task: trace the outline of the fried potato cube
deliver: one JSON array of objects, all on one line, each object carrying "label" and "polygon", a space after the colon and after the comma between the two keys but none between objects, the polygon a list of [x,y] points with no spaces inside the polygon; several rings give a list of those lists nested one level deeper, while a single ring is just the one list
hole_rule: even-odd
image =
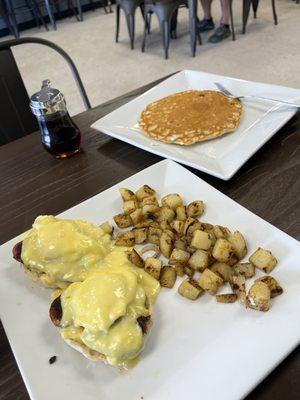
[{"label": "fried potato cube", "polygon": [[131,200],[135,201],[137,199],[136,196],[133,191],[130,190],[125,188],[120,188],[119,191],[124,202],[127,201],[131,201]]},{"label": "fried potato cube", "polygon": [[252,278],[255,274],[255,268],[253,264],[248,262],[249,263],[237,263],[234,267],[233,266],[235,275],[242,275],[246,277],[244,278]]},{"label": "fried potato cube", "polygon": [[140,228],[147,228],[151,226],[152,226],[153,222],[153,220],[151,219],[147,219],[145,220],[140,222],[134,225],[134,227],[139,229]]},{"label": "fried potato cube", "polygon": [[135,194],[138,200],[141,201],[146,197],[148,197],[152,196],[152,197],[156,194],[155,190],[150,187],[147,185],[143,185],[142,187],[137,190]]},{"label": "fried potato cube", "polygon": [[142,214],[146,217],[153,215],[159,210],[159,206],[158,206],[155,204],[147,204],[142,206]]},{"label": "fried potato cube", "polygon": [[223,238],[227,239],[231,234],[230,230],[226,227],[221,226],[217,225],[216,224],[213,228],[213,232],[217,239],[219,238]]},{"label": "fried potato cube", "polygon": [[182,250],[187,250],[186,247],[186,242],[182,239],[176,239],[174,243],[174,247]]},{"label": "fried potato cube", "polygon": [[212,242],[210,238],[208,233],[200,230],[195,230],[197,231],[194,231],[191,243],[191,246],[197,249],[208,250],[211,246]]},{"label": "fried potato cube", "polygon": [[201,222],[200,225],[201,225],[200,230],[202,230],[209,233],[213,232],[214,225],[213,225],[209,223]]},{"label": "fried potato cube", "polygon": [[144,266],[144,260],[142,258],[135,249],[133,249],[127,252],[127,257],[130,262],[136,266],[140,268],[143,268]]},{"label": "fried potato cube", "polygon": [[145,260],[144,267],[145,271],[155,278],[155,279],[159,280],[161,272],[162,266],[162,261],[159,259],[152,257],[150,257]]},{"label": "fried potato cube", "polygon": [[169,288],[173,288],[174,285],[177,277],[176,272],[174,268],[170,266],[164,266],[161,271],[160,280],[160,282],[161,286]]},{"label": "fried potato cube", "polygon": [[158,228],[155,228],[150,226],[148,229],[148,235],[147,240],[148,242],[157,245],[158,247],[160,243],[160,239],[162,232],[162,230]]},{"label": "fried potato cube", "polygon": [[166,232],[162,232],[162,233],[159,240],[159,246],[162,253],[166,258],[169,258],[173,249],[173,238]]},{"label": "fried potato cube", "polygon": [[130,215],[120,214],[116,215],[113,218],[116,224],[119,228],[126,228],[132,226],[132,220]]},{"label": "fried potato cube", "polygon": [[171,254],[169,259],[169,263],[172,265],[186,265],[190,257],[190,254],[186,251],[176,248],[174,248]]},{"label": "fried potato cube", "polygon": [[197,281],[191,278],[187,278],[182,282],[178,288],[178,293],[182,296],[188,299],[192,300],[196,300],[200,295],[203,291],[203,290],[199,285]]},{"label": "fried potato cube", "polygon": [[256,281],[252,286],[249,291],[247,298],[247,306],[253,309],[260,311],[268,311],[270,307],[270,304],[271,292],[267,284],[263,282],[260,281]]},{"label": "fried potato cube", "polygon": [[220,287],[223,283],[223,279],[220,276],[209,269],[205,269],[202,273],[198,281],[199,284],[202,289],[206,291],[211,295],[215,295]]},{"label": "fried potato cube", "polygon": [[243,236],[239,231],[235,231],[234,233],[229,236],[227,240],[230,242],[233,248],[234,253],[238,256],[239,259],[241,259],[246,255],[247,251],[247,246],[245,240]]},{"label": "fried potato cube", "polygon": [[185,275],[184,266],[182,265],[177,264],[179,265],[175,265],[175,269],[177,276],[183,277]]},{"label": "fried potato cube", "polygon": [[182,236],[183,235],[184,223],[184,222],[179,220],[175,220],[171,223],[171,227],[176,231],[179,236]]},{"label": "fried potato cube", "polygon": [[123,207],[124,214],[129,215],[135,211],[138,207],[137,206],[137,202],[133,200],[129,200],[124,202]]},{"label": "fried potato cube", "polygon": [[107,222],[102,223],[100,226],[101,229],[106,233],[111,235],[112,234],[114,229],[112,225],[108,224],[110,223],[106,221]]},{"label": "fried potato cube", "polygon": [[246,307],[247,306],[246,285],[246,280],[245,276],[241,275],[237,275],[239,276],[234,276],[233,275],[232,280],[230,283],[231,288],[235,294],[236,294],[239,301],[242,305]]},{"label": "fried potato cube", "polygon": [[163,197],[161,200],[162,205],[170,208],[174,210],[176,210],[178,207],[183,205],[183,203],[182,199],[179,194],[175,193],[174,194],[170,194]]},{"label": "fried potato cube", "polygon": [[161,221],[166,221],[170,222],[174,219],[175,215],[175,214],[174,210],[168,207],[164,206],[160,208],[161,209],[157,212],[158,220]]},{"label": "fried potato cube", "polygon": [[209,265],[210,263],[210,256],[209,252],[205,251],[206,250],[197,249],[191,256],[188,262],[188,265],[195,270],[203,272]]},{"label": "fried potato cube", "polygon": [[237,295],[234,293],[229,293],[231,294],[226,294],[216,295],[216,301],[220,303],[234,303],[237,299]]},{"label": "fried potato cube", "polygon": [[266,284],[269,288],[270,290],[271,298],[275,297],[283,293],[283,289],[282,288],[279,284],[276,279],[271,276],[269,276],[267,275],[257,279],[256,280],[255,282],[262,282]]},{"label": "fried potato cube", "polygon": [[216,262],[212,264],[210,268],[211,270],[212,271],[217,274],[226,282],[231,282],[234,272],[233,268],[225,263],[220,262]]},{"label": "fried potato cube", "polygon": [[197,220],[193,220],[195,221],[189,225],[186,231],[186,236],[190,238],[192,238],[193,235],[195,231],[199,230],[202,231],[201,227],[201,223]]},{"label": "fried potato cube", "polygon": [[186,210],[188,217],[196,217],[202,215],[204,211],[204,204],[202,200],[197,200],[195,201],[194,201],[189,204],[188,205]]},{"label": "fried potato cube", "polygon": [[142,206],[149,205],[154,205],[159,206],[158,202],[155,196],[148,196],[150,197],[146,197],[142,199],[141,204]]},{"label": "fried potato cube", "polygon": [[277,259],[273,256],[271,252],[262,248],[259,248],[250,256],[249,261],[253,263],[255,267],[259,268],[259,269],[268,274],[269,273],[273,270],[277,263]]},{"label": "fried potato cube", "polygon": [[184,266],[184,272],[188,277],[192,278],[194,276],[195,272],[195,270],[191,267],[187,265],[188,266]]},{"label": "fried potato cube", "polygon": [[186,208],[186,207],[182,205],[176,208],[176,219],[181,221],[185,221],[187,219]]},{"label": "fried potato cube", "polygon": [[131,231],[134,232],[135,238],[135,244],[140,244],[144,243],[147,239],[148,235],[148,228],[136,228]]},{"label": "fried potato cube", "polygon": [[141,208],[137,208],[137,209],[133,211],[130,215],[130,217],[132,221],[133,225],[137,225],[139,223],[143,220],[143,215],[142,210]]},{"label": "fried potato cube", "polygon": [[229,259],[233,250],[231,243],[229,243],[226,239],[220,238],[218,238],[213,248],[212,253],[213,256],[217,261],[226,263]]},{"label": "fried potato cube", "polygon": [[122,232],[117,235],[115,243],[116,246],[121,246],[130,247],[134,246],[135,242],[135,235],[133,231],[128,231],[126,232]]},{"label": "fried potato cube", "polygon": [[230,265],[228,266],[233,266],[237,264],[239,260],[235,253],[231,253],[229,258],[226,262],[226,264]]}]

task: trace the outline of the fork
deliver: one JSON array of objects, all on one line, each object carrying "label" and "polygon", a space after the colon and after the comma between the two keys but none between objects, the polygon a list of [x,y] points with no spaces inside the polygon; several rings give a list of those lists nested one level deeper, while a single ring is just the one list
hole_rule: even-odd
[{"label": "fork", "polygon": [[233,99],[237,99],[239,100],[246,99],[244,100],[251,99],[256,99],[260,100],[267,101],[275,102],[280,104],[289,106],[294,107],[298,109],[300,109],[300,104],[297,104],[281,100],[252,95],[240,96],[236,96],[229,92],[222,84],[218,82],[214,82],[215,86],[226,96]]}]

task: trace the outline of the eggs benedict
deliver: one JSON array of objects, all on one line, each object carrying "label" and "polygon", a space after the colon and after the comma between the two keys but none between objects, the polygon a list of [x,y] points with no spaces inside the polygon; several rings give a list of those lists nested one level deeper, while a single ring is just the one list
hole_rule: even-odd
[{"label": "eggs benedict", "polygon": [[160,289],[159,282],[142,269],[134,266],[127,258],[127,248],[114,247],[99,264],[98,269],[89,272],[85,279],[81,282],[73,283],[69,286],[52,302],[49,313],[52,321],[55,325],[60,327],[60,334],[67,343],[84,354],[87,358],[95,360],[103,360],[109,364],[123,368],[129,368],[135,364],[144,347],[144,339],[151,324],[151,309]]},{"label": "eggs benedict", "polygon": [[80,220],[69,220],[57,218],[53,216],[40,216],[35,220],[31,230],[26,233],[23,241],[16,244],[13,250],[13,257],[22,263],[25,271],[33,280],[41,282],[45,287],[64,288],[71,283],[84,280],[88,272],[96,268],[98,264],[110,250],[112,243],[111,236],[102,229],[86,221]]}]

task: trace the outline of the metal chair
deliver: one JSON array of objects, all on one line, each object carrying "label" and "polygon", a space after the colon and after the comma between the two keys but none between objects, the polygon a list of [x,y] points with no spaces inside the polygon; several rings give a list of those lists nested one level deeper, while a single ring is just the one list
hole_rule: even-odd
[{"label": "metal chair", "polygon": [[74,63],[68,54],[61,48],[55,44],[47,40],[36,38],[27,37],[23,38],[0,42],[0,98],[2,99],[0,109],[0,146],[36,131],[38,127],[36,119],[31,112],[29,106],[29,97],[13,55],[11,48],[15,46],[27,43],[35,43],[47,46],[59,53],[66,61],[70,68],[79,91],[83,102],[86,109],[92,108],[77,69]]},{"label": "metal chair", "polygon": [[[244,35],[246,31],[246,27],[249,15],[251,5],[252,3],[252,6],[254,14],[254,18],[256,18],[257,10],[259,2],[259,0],[243,0],[243,25],[242,32]],[[274,23],[276,25],[278,24],[278,20],[276,11],[275,0],[271,0],[272,8]]]},{"label": "metal chair", "polygon": [[162,34],[163,39],[164,53],[165,60],[168,58],[168,54],[170,38],[176,38],[177,15],[179,7],[187,7],[189,10],[189,24],[190,30],[191,52],[193,57],[195,56],[196,48],[196,43],[197,37],[201,45],[201,38],[197,23],[197,1],[177,0],[146,0],[145,4],[144,17],[145,23],[141,49],[144,53],[148,26],[150,24],[149,17],[153,13],[157,16]]}]

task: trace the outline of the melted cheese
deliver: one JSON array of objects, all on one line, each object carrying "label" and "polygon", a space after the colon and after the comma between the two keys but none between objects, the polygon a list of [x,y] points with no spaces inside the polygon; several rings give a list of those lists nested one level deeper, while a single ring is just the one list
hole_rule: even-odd
[{"label": "melted cheese", "polygon": [[160,286],[158,282],[144,271],[134,266],[128,261],[125,248],[114,247],[98,265],[98,269],[90,273],[84,281],[71,284],[61,295],[63,314],[61,335],[64,339],[70,338],[76,341],[80,340],[89,348],[105,355],[109,364],[127,367],[134,363],[144,346],[144,340],[143,333],[137,321],[139,316],[148,316],[150,304],[154,302],[159,292]]},{"label": "melted cheese", "polygon": [[54,287],[64,287],[63,283],[82,281],[86,276],[89,270],[96,268],[99,261],[101,261],[110,249],[112,244],[110,236],[101,229],[85,221],[77,220],[65,220],[50,216],[40,216],[35,221],[31,229],[26,235],[23,241],[22,252],[21,257],[24,264],[30,269],[39,273],[41,281],[47,286]]}]

